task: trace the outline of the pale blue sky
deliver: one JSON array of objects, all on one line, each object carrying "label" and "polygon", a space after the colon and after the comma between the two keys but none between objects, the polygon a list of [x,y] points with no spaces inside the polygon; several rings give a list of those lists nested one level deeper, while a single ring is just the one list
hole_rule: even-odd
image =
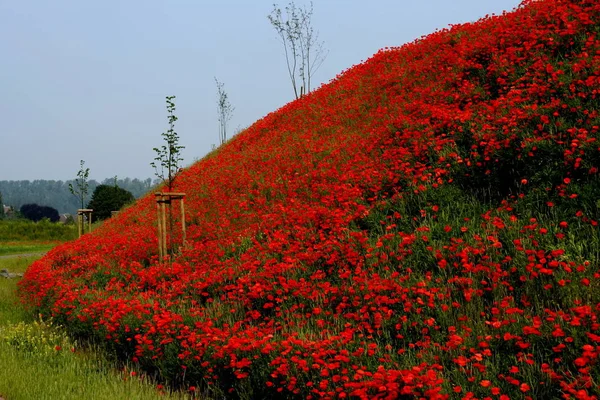
[{"label": "pale blue sky", "polygon": [[[249,125],[293,99],[282,48],[267,18],[273,7],[273,0],[161,0],[0,0],[0,180],[73,179],[79,167],[79,159],[85,159],[91,178],[101,180],[111,176],[145,178],[155,176],[149,164],[155,156],[152,148],[162,145],[161,133],[167,129],[165,95],[176,95],[178,122],[176,126],[186,165],[205,155],[218,140],[215,76],[222,81],[235,109],[229,128],[230,132]],[[384,46],[398,46],[451,24],[474,21],[485,15],[513,9],[519,0],[314,0],[313,24],[330,53],[313,80],[318,84],[329,81],[342,71],[368,58]]]}]

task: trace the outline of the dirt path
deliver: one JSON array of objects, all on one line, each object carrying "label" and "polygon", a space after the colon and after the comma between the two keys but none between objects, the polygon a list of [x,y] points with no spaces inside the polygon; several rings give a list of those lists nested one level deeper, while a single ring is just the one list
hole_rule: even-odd
[{"label": "dirt path", "polygon": [[12,258],[23,257],[27,257],[42,256],[47,253],[45,252],[38,252],[34,253],[25,253],[6,255],[0,255],[0,259]]}]

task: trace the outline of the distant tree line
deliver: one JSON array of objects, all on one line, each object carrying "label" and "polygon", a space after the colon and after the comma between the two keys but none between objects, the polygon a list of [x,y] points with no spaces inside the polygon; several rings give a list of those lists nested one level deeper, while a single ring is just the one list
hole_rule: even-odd
[{"label": "distant tree line", "polygon": [[[27,180],[13,181],[5,181],[0,181],[0,193],[2,193],[2,198],[3,204],[11,206],[18,211],[24,204],[37,204],[47,206],[54,208],[61,214],[65,213],[76,214],[77,210],[81,206],[80,200],[69,191],[69,184],[75,184],[74,180],[63,181],[47,180],[37,180],[31,181]],[[139,198],[150,190],[156,183],[149,178],[144,180],[125,178],[123,179],[118,179],[116,183],[119,187],[132,193],[135,198]],[[98,185],[102,184],[115,186],[115,182],[114,178],[108,178],[100,182],[93,180],[89,180],[89,194],[93,193]],[[91,196],[85,199],[85,205],[91,200]]]},{"label": "distant tree line", "polygon": [[2,219],[6,216],[5,215],[3,204],[3,199],[1,191],[0,193],[0,219]]}]

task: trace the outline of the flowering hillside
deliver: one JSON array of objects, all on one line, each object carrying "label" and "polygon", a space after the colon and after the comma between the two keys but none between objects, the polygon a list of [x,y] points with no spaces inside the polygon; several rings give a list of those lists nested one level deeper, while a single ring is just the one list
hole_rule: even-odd
[{"label": "flowering hillside", "polygon": [[185,192],[189,242],[170,263],[158,259],[154,196],[150,194],[91,234],[57,248],[29,269],[20,286],[23,299],[67,326],[73,335],[103,342],[109,350],[174,384],[207,396],[234,398],[560,398],[595,399],[600,395],[600,243],[598,223],[600,214],[600,3],[595,0],[540,0],[526,2],[513,12],[440,31],[398,48],[384,49],[364,63],[341,73],[333,82],[263,118],[225,145],[183,172],[174,191]]}]

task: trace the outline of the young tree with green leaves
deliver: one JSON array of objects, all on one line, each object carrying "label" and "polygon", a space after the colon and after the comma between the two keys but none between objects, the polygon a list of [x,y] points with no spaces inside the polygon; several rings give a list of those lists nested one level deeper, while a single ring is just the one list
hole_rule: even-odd
[{"label": "young tree with green leaves", "polygon": [[[161,200],[156,204],[160,204],[158,215],[159,222],[158,226],[159,248],[161,249],[164,243],[165,249],[169,246],[165,243],[172,243],[172,235],[174,223],[171,203],[173,198],[170,194],[172,193],[175,180],[181,170],[180,164],[183,160],[180,153],[184,146],[179,145],[179,137],[175,129],[175,122],[179,119],[174,115],[175,109],[174,96],[166,96],[166,106],[168,114],[168,119],[169,129],[161,135],[166,143],[159,148],[153,148],[157,155],[151,165],[155,170],[156,175],[167,187],[169,193],[164,193],[160,194]],[[166,204],[168,208],[169,221],[168,228],[164,222]],[[168,230],[169,241],[163,235]],[[163,250],[159,250],[160,255]]]},{"label": "young tree with green leaves", "polygon": [[318,32],[312,27],[313,5],[311,1],[310,7],[298,7],[291,1],[283,11],[274,3],[272,12],[267,17],[281,40],[284,50],[288,72],[293,88],[296,99],[311,91],[312,77],[325,60],[327,53],[324,48],[324,42],[319,41]]},{"label": "young tree with green leaves", "polygon": [[218,81],[218,80],[215,76],[215,80],[217,87],[217,104],[219,127],[219,135],[220,145],[224,144],[227,140],[227,125],[231,118],[234,108],[229,101],[228,96],[224,89],[224,83]]},{"label": "young tree with green leaves", "polygon": [[169,129],[165,132],[162,135],[166,144],[158,148],[153,148],[157,155],[154,160],[150,165],[155,169],[155,175],[165,183],[171,192],[174,182],[181,169],[180,164],[184,159],[180,156],[181,149],[186,147],[179,145],[179,137],[174,127],[175,123],[178,119],[174,114],[176,110],[174,100],[177,96],[166,96],[166,106],[168,114],[168,119]]},{"label": "young tree with green leaves", "polygon": [[69,183],[69,191],[80,200],[81,208],[82,209],[84,208],[85,200],[88,194],[89,185],[88,181],[89,173],[89,168],[84,168],[85,161],[80,159],[80,169],[77,174],[77,177],[75,181],[77,187],[74,187],[72,183]]}]

